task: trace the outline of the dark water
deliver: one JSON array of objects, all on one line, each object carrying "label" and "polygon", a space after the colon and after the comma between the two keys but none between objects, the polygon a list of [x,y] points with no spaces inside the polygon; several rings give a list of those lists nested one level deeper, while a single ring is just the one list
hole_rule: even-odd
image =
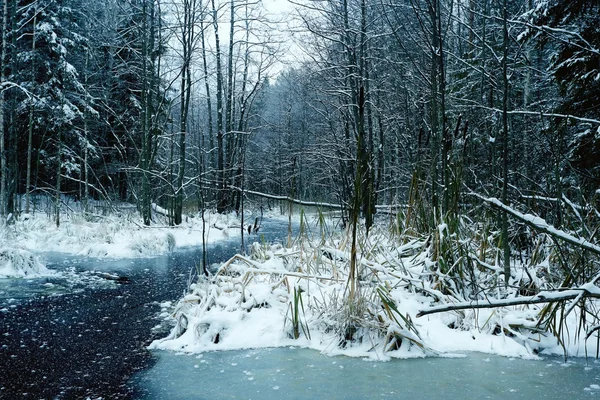
[{"label": "dark water", "polygon": [[[55,398],[99,398],[114,399],[144,397],[144,391],[128,381],[132,374],[151,366],[154,361],[146,347],[153,339],[166,334],[152,329],[159,323],[160,302],[177,300],[184,293],[192,270],[201,263],[201,250],[188,249],[155,258],[116,260],[83,259],[56,254],[47,254],[48,268],[70,272],[67,279],[4,280],[0,285],[0,399]],[[223,262],[239,251],[240,243],[238,239],[209,247],[209,262]],[[284,238],[287,231],[286,223],[265,221],[260,232],[266,242]],[[128,278],[124,284],[97,277],[98,273],[110,273]],[[260,236],[252,235],[249,240],[264,240]]]}]

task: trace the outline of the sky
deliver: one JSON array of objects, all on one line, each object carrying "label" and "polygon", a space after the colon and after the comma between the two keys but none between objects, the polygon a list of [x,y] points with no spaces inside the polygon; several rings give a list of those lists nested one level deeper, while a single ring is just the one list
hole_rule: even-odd
[{"label": "sky", "polygon": [[285,14],[293,11],[295,6],[288,2],[288,0],[263,0],[263,4],[266,9],[270,12],[277,14]]},{"label": "sky", "polygon": [[[273,20],[279,22],[273,26],[279,26],[279,29],[284,39],[282,46],[282,52],[279,58],[282,63],[271,70],[272,78],[276,79],[277,75],[288,66],[295,64],[304,59],[304,53],[292,37],[288,30],[297,6],[288,0],[262,0],[263,6],[267,12],[273,16]],[[298,3],[303,0],[293,0],[294,3]]]}]

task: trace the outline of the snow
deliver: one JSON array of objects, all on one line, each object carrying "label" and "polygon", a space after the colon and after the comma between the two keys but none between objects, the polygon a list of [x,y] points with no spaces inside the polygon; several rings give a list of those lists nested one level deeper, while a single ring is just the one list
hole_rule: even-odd
[{"label": "snow", "polygon": [[[290,346],[309,348],[331,355],[343,355],[379,360],[433,356],[452,356],[462,352],[473,351],[512,357],[537,358],[537,353],[582,355],[595,353],[595,340],[586,340],[585,335],[595,328],[581,329],[562,346],[553,336],[521,328],[533,327],[543,304],[520,305],[504,297],[474,300],[456,298],[430,279],[437,263],[430,258],[429,240],[416,238],[399,243],[384,229],[374,229],[369,242],[360,245],[367,252],[358,256],[358,271],[361,301],[355,305],[347,299],[350,256],[348,241],[342,233],[325,240],[315,233],[314,242],[309,236],[297,239],[292,247],[255,243],[249,256],[237,255],[223,264],[215,275],[208,278],[201,277],[177,303],[161,302],[161,319],[175,321],[176,325],[169,337],[153,342],[150,348],[197,353],[208,351]],[[188,215],[180,227],[160,225],[144,228],[133,215],[114,217],[64,215],[59,229],[46,214],[27,214],[0,229],[0,277],[37,277],[55,273],[44,267],[35,252],[50,251],[89,256],[115,258],[152,256],[187,246],[198,246],[202,240],[202,219],[197,215]],[[206,236],[209,243],[227,239],[240,234],[239,220],[235,216],[206,213]],[[600,296],[595,276],[588,284],[569,290],[540,292],[528,299],[550,299],[587,293]],[[471,305],[477,302],[506,303],[502,308],[465,309],[459,312],[445,312],[418,317],[419,312],[449,305]],[[365,307],[351,340],[345,341],[342,333],[352,318],[349,308]],[[535,215],[520,214],[519,217],[560,237],[571,235],[555,229]],[[574,300],[566,313],[569,326],[576,327],[582,311]],[[477,261],[483,268],[481,274],[497,275],[501,269],[485,258]],[[440,240],[457,240],[444,223],[436,228]],[[516,279],[524,280],[527,274],[514,265]],[[533,269],[528,275],[541,287]],[[253,222],[252,212],[246,212],[247,220]]]},{"label": "snow", "polygon": [[38,257],[32,253],[23,249],[7,247],[0,247],[0,278],[33,278],[53,275],[54,272],[46,268]]},{"label": "snow", "polygon": [[577,245],[585,249],[593,252],[600,255],[600,246],[597,245],[583,238],[580,238],[562,230],[556,228],[548,223],[543,219],[535,215],[522,213],[504,204],[498,198],[486,198],[478,195],[474,195],[480,198],[486,202],[495,206],[507,212],[513,216],[529,224],[539,230],[570,243]]},{"label": "snow", "polygon": [[[61,225],[57,228],[53,220],[48,217],[49,213],[24,213],[10,224],[0,225],[0,278],[32,278],[50,276],[56,276],[56,272],[46,268],[39,253],[56,252],[74,255],[102,258],[126,258],[147,257],[163,254],[182,247],[199,246],[202,242],[202,220],[200,215],[188,215],[180,226],[174,227],[158,224],[146,228],[138,222],[137,215],[109,216],[91,215],[87,218],[71,211],[61,214]],[[214,213],[206,213],[206,243],[211,243],[240,236],[239,219],[234,215],[222,215]]]},{"label": "snow", "polygon": [[[172,309],[179,326],[166,338],[153,342],[150,348],[191,353],[210,351],[292,346],[313,349],[329,355],[342,355],[378,360],[435,356],[454,356],[463,352],[477,352],[538,360],[538,352],[563,355],[563,349],[552,335],[534,332],[535,321],[544,304],[512,305],[500,308],[466,309],[459,313],[449,312],[417,317],[420,311],[431,308],[437,301],[448,302],[450,298],[425,279],[419,281],[418,276],[426,276],[431,265],[423,248],[425,242],[394,245],[381,235],[371,240],[387,250],[385,255],[363,255],[361,261],[363,280],[361,287],[368,314],[378,316],[356,329],[355,339],[342,344],[340,332],[349,319],[347,307],[348,250],[340,239],[321,245],[302,242],[289,249],[256,244],[250,256],[236,256],[224,263],[215,276],[201,279],[190,286],[190,291]],[[596,345],[581,335],[576,339],[564,344],[569,355],[593,354]],[[547,298],[580,294],[584,290],[598,293],[598,288],[591,284],[578,290],[555,292],[543,292],[530,298]],[[294,296],[299,290],[302,301],[298,307],[297,326],[298,338],[294,340]],[[575,306],[572,313],[567,316],[570,326],[576,327],[581,310]],[[380,293],[394,303],[389,307],[377,297]],[[440,225],[439,232],[444,232],[448,227]],[[491,268],[490,274],[497,273],[496,268]],[[422,286],[418,292],[414,286]]]},{"label": "snow", "polygon": [[[143,226],[136,217],[94,217],[89,220],[79,215],[62,215],[60,227],[57,228],[53,220],[49,219],[45,214],[38,213],[34,215],[24,215],[13,224],[0,228],[0,241],[12,247],[17,244],[19,248],[32,252],[60,252],[69,254],[105,258],[118,258],[147,257],[166,253],[180,247],[197,246],[202,243],[202,221],[199,215],[188,217],[180,226],[174,227],[163,225]],[[206,214],[206,243],[212,243],[239,235],[239,220],[233,215]]]}]

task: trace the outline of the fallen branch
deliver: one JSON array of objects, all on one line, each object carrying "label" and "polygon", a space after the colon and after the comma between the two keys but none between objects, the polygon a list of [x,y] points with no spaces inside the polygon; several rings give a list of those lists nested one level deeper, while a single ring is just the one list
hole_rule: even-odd
[{"label": "fallen branch", "polygon": [[[233,186],[229,186],[229,190],[230,189],[261,197],[274,200],[292,202],[292,203],[304,206],[310,206],[327,208],[340,209],[344,209],[348,208],[345,205],[341,204],[308,201],[296,199],[288,196],[283,196],[275,195],[243,189]],[[376,209],[381,211],[390,212],[390,210],[400,208],[405,208],[407,205],[375,205]]]},{"label": "fallen branch", "polygon": [[416,316],[419,317],[430,314],[467,309],[473,309],[494,308],[512,306],[560,302],[575,299],[579,297],[583,298],[587,297],[596,298],[600,298],[600,289],[591,282],[578,288],[566,290],[558,292],[541,292],[536,295],[528,297],[519,297],[508,299],[491,299],[479,301],[468,301],[441,305],[432,307],[428,309],[419,311]]},{"label": "fallen branch", "polygon": [[235,190],[249,194],[269,199],[275,200],[292,202],[292,203],[300,205],[322,207],[329,208],[342,209],[346,208],[343,205],[330,203],[314,202],[301,200],[292,198],[293,197],[275,195],[253,191],[245,189],[243,190],[237,187],[233,186],[229,186],[229,188]]}]

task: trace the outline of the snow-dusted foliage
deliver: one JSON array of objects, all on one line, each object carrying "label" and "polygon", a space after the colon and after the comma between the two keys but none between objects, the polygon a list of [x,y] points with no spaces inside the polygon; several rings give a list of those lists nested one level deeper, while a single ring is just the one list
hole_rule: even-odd
[{"label": "snow-dusted foliage", "polygon": [[42,276],[52,275],[53,271],[47,269],[37,256],[27,250],[5,246],[0,247],[0,278],[9,277],[25,277],[30,278]]},{"label": "snow-dusted foliage", "polygon": [[32,151],[39,154],[38,172],[41,179],[55,178],[58,167],[68,177],[78,174],[81,166],[82,143],[87,142],[83,128],[84,112],[90,116],[98,114],[93,109],[93,101],[85,86],[78,70],[83,68],[81,54],[88,41],[76,32],[80,29],[81,14],[71,7],[73,2],[51,0],[44,3],[44,7],[35,5],[19,8],[14,18],[18,19],[21,32],[15,42],[18,46],[17,60],[22,67],[12,70],[10,79],[21,83],[22,87],[28,91],[31,95],[16,97],[19,102],[16,125],[24,132],[31,128]]},{"label": "snow-dusted foliage", "polygon": [[[300,345],[319,349],[332,354],[340,353],[385,358],[391,349],[404,356],[421,356],[435,351],[425,346],[417,328],[406,311],[419,303],[407,303],[406,307],[397,308],[395,287],[405,272],[399,271],[404,250],[411,251],[413,244],[402,248],[387,260],[394,264],[385,266],[364,260],[361,281],[365,280],[360,301],[349,303],[346,290],[349,257],[345,241],[339,238],[321,246],[305,238],[291,249],[281,247],[255,244],[249,257],[237,255],[222,265],[214,276],[201,278],[190,286],[190,292],[177,304],[175,313],[177,324],[170,337],[163,341],[155,342],[154,346],[192,352],[219,349],[234,349],[289,345]],[[355,314],[354,306],[361,310],[361,314]]]},{"label": "snow-dusted foliage", "polygon": [[528,27],[520,37],[536,36],[538,44],[552,49],[549,58],[549,70],[553,75],[562,98],[554,111],[567,115],[575,116],[574,121],[563,120],[557,125],[569,132],[572,163],[579,171],[583,171],[584,181],[592,181],[592,187],[596,186],[599,174],[598,161],[600,157],[600,112],[598,108],[600,101],[600,2],[587,0],[543,0],[537,2],[537,6],[527,13],[525,17],[528,21]]},{"label": "snow-dusted foliage", "polygon": [[[598,297],[600,291],[593,277],[585,284],[564,292],[557,281],[564,272],[548,234],[530,232],[536,251],[511,264],[511,276],[506,285],[500,261],[499,232],[465,219],[454,228],[442,223],[432,235],[411,237],[381,228],[372,230],[368,239],[361,240],[359,254],[360,265],[357,280],[358,294],[352,299],[348,292],[350,249],[347,233],[339,233],[328,239],[302,233],[291,248],[255,244],[249,256],[237,255],[223,264],[214,276],[198,278],[174,309],[176,325],[168,338],[153,343],[152,347],[190,352],[293,345],[312,348],[328,353],[384,359],[391,357],[419,357],[459,351],[479,351],[510,356],[535,357],[541,352],[582,356],[596,352],[595,328],[598,324]],[[543,224],[541,219],[535,219],[537,225]]]},{"label": "snow-dusted foliage", "polygon": [[[105,216],[97,214],[64,213],[61,217],[62,222],[59,228],[46,214],[39,212],[35,214],[25,214],[0,230],[0,241],[16,243],[29,251],[54,251],[96,257],[143,257],[167,253],[181,247],[196,246],[202,243],[202,221],[200,217],[191,215],[184,223],[176,227],[161,224],[154,227],[143,227],[137,221],[136,216],[124,213],[120,215]],[[235,216],[205,213],[206,221],[205,239],[210,243],[239,235]],[[77,207],[78,203],[69,206]]]}]

